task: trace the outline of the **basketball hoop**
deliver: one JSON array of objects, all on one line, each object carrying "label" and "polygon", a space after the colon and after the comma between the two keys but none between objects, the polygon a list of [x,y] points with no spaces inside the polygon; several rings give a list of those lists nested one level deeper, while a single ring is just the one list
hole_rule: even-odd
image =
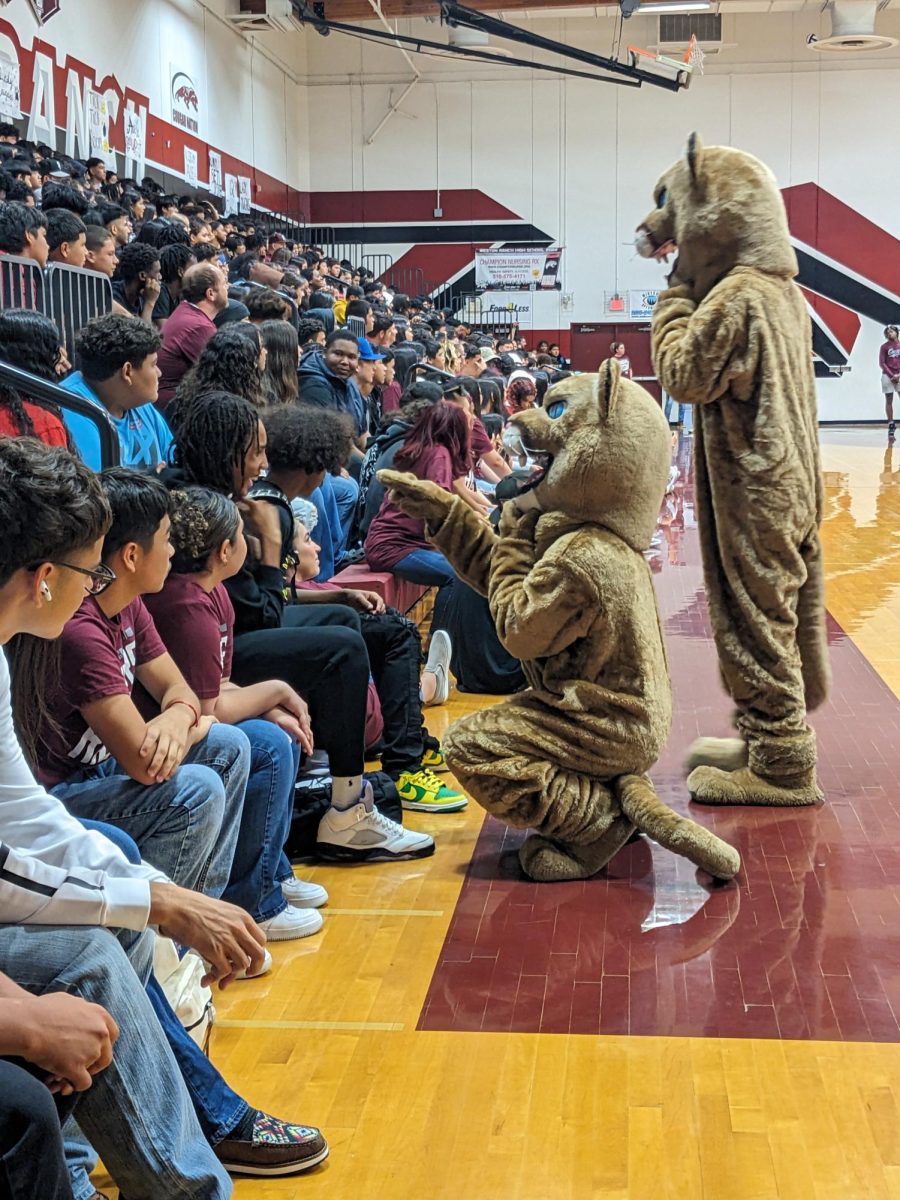
[{"label": "basketball hoop", "polygon": [[683,57],[679,59],[667,56],[658,49],[653,51],[634,46],[628,47],[632,67],[637,67],[639,58],[649,59],[665,69],[675,71],[679,77],[678,81],[682,86],[687,87],[693,73],[703,74],[704,55],[696,36],[692,33]]}]

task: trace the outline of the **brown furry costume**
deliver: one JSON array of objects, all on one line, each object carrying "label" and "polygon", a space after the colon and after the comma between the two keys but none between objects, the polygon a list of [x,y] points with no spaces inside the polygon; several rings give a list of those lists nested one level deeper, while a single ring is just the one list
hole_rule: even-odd
[{"label": "brown furry costume", "polygon": [[686,157],[663,174],[655,187],[656,208],[638,228],[638,250],[650,257],[678,248],[669,288],[660,296],[652,321],[653,356],[659,380],[677,401],[697,405],[695,436],[696,502],[709,607],[724,683],[735,703],[739,740],[701,739],[691,750],[688,786],[695,801],[723,804],[804,805],[822,798],[816,783],[816,744],[805,714],[825,699],[829,678],[824,622],[823,574],[819,538],[822,498],[810,325],[802,294],[793,280],[799,266],[790,243],[784,205],[771,171],[751,155],[726,147],[703,148],[692,134]]},{"label": "brown furry costume", "polygon": [[522,664],[530,687],[511,700],[456,721],[443,741],[447,760],[460,782],[490,812],[512,826],[537,830],[520,849],[520,862],[530,878],[545,881],[588,877],[605,865],[637,828],[721,878],[731,878],[741,865],[737,851],[660,802],[644,773],[654,764],[670,730],[671,700],[666,660],[650,572],[643,556],[654,531],[670,461],[670,434],[658,406],[640,386],[619,378],[619,368],[607,362],[599,374],[575,377],[549,390],[542,408],[518,414],[511,423],[530,452],[543,452],[551,459],[543,478],[530,489],[540,508],[525,509],[521,497],[504,505],[498,537],[460,498],[414,476],[384,470],[379,477],[407,512],[426,521],[426,533],[468,584],[488,597],[500,641]]}]

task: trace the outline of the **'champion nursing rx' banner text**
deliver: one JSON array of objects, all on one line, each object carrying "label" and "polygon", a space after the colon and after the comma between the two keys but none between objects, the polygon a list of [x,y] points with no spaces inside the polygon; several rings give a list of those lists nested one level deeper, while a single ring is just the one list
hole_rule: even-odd
[{"label": "'champion nursing rx' banner text", "polygon": [[511,248],[495,250],[476,251],[475,267],[476,273],[476,289],[480,291],[487,290],[561,289],[559,276],[562,248],[550,249]]}]

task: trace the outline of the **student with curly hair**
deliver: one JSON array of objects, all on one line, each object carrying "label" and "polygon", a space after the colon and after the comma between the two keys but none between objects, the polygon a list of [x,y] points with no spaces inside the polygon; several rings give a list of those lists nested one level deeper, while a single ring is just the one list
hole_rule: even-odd
[{"label": "student with curly hair", "polygon": [[263,369],[267,361],[267,352],[257,327],[245,322],[230,323],[217,331],[204,348],[196,365],[188,371],[178,386],[167,413],[170,418],[177,408],[208,392],[225,391],[241,396],[257,408],[264,407]]},{"label": "student with curly hair", "polygon": [[[167,462],[172,443],[172,434],[165,419],[155,406],[158,393],[159,371],[157,364],[160,339],[153,326],[114,314],[89,322],[79,331],[75,343],[76,372],[62,383],[64,389],[85,398],[106,411],[118,434],[121,465],[156,471]],[[97,429],[84,417],[70,412],[66,419],[82,459],[96,471],[102,466]]]}]

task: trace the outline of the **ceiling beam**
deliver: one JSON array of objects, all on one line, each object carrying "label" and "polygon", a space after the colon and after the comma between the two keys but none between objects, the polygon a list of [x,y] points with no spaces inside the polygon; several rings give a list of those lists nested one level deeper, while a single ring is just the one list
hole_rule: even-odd
[{"label": "ceiling beam", "polygon": [[[616,0],[529,0],[478,0],[471,6],[485,12],[501,12],[509,14],[524,10],[537,10],[570,9],[580,7],[588,9],[599,3],[615,3]],[[440,12],[439,0],[381,0],[381,7],[385,16],[391,19],[399,19],[426,16],[438,16]],[[325,0],[325,16],[330,19],[345,22],[374,19],[369,0]]]}]

